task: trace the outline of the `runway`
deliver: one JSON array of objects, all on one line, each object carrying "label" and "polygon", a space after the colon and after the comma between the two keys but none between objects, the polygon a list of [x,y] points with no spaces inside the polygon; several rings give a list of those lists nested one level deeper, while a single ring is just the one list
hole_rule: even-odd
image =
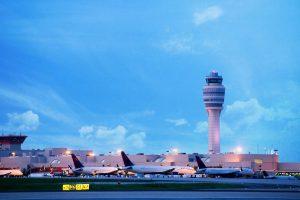
[{"label": "runway", "polygon": [[259,192],[255,191],[251,192],[247,191],[208,191],[192,192],[180,191],[172,192],[150,191],[133,191],[131,192],[32,192],[10,193],[0,193],[0,199],[7,200],[53,200],[51,199],[62,200],[71,199],[78,200],[99,199],[103,200],[108,199],[125,199],[129,200],[142,199],[148,200],[157,199],[168,199],[172,200],[189,199],[243,199],[243,200],[250,199],[300,199],[300,192],[282,192],[274,191],[276,192],[264,191]]}]

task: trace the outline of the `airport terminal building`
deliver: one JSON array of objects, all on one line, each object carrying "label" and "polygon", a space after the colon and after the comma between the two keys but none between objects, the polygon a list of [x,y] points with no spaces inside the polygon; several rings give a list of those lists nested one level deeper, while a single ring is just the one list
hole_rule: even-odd
[{"label": "airport terminal building", "polygon": [[[102,154],[95,156],[92,150],[71,150],[67,148],[49,148],[41,150],[22,150],[21,145],[27,137],[23,135],[2,135],[0,138],[0,168],[20,168],[22,169],[27,168],[28,165],[36,167],[47,167],[51,165],[52,167],[67,168],[69,165],[74,166],[70,154],[73,153],[78,156],[81,161],[87,166],[123,166],[123,162],[120,155],[114,154],[110,154],[106,155]],[[207,166],[214,167],[231,167],[235,168],[244,167],[251,168],[255,171],[263,170],[268,171],[300,173],[300,163],[279,163],[279,154],[238,154],[234,153],[204,154],[168,153],[170,154],[156,154],[146,155],[139,153],[140,154],[129,155],[129,157],[135,164],[173,166],[197,166],[195,159],[195,155],[200,155]]]}]

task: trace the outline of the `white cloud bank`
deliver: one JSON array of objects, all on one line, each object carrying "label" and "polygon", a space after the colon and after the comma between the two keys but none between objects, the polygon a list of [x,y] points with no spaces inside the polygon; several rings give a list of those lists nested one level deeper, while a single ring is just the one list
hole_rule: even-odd
[{"label": "white cloud bank", "polygon": [[260,104],[260,102],[255,98],[251,98],[251,99],[244,101],[236,101],[230,105],[227,105],[224,113],[224,117],[229,118],[233,118],[237,119],[236,121],[236,125],[239,126],[247,126],[252,125],[261,121],[270,121],[286,119],[290,119],[294,118],[294,115],[290,110],[278,107],[275,108],[271,107],[266,107]]},{"label": "white cloud bank", "polygon": [[200,25],[209,21],[212,21],[218,19],[221,15],[222,17],[223,11],[220,7],[216,6],[211,6],[213,7],[208,7],[208,8],[200,12],[195,12],[194,15],[194,22],[196,26]]},{"label": "white cloud bank", "polygon": [[[291,122],[297,118],[296,114],[289,109],[284,108],[280,107],[269,107],[262,105],[256,98],[252,98],[244,101],[236,101],[231,104],[226,106],[221,117],[220,127],[221,135],[226,135],[228,136],[243,132],[247,129],[251,129],[256,128],[262,125],[267,122],[276,121],[288,120],[288,122]],[[208,133],[208,125],[207,121],[199,121],[196,125],[194,132],[199,133]]]},{"label": "white cloud bank", "polygon": [[22,113],[9,113],[7,114],[8,120],[8,129],[12,131],[16,130],[19,131],[29,131],[36,130],[38,127],[40,122],[39,121],[39,116],[35,113],[33,113],[30,109],[29,111]]},{"label": "white cloud bank", "polygon": [[186,119],[182,118],[178,119],[167,119],[164,121],[171,123],[176,126],[181,126],[189,124],[188,123],[188,121]]},{"label": "white cloud bank", "polygon": [[76,118],[76,114],[72,111],[67,102],[57,93],[52,89],[46,86],[41,85],[38,83],[31,83],[29,84],[24,84],[21,86],[13,88],[8,87],[4,85],[0,84],[0,100],[4,100],[12,105],[16,105],[25,109],[29,109],[52,119],[53,120],[66,123],[73,123],[75,118]]},{"label": "white cloud bank", "polygon": [[117,125],[116,127],[112,128],[111,128],[104,126],[86,125],[88,126],[82,126],[79,130],[80,136],[87,139],[96,140],[100,142],[98,143],[105,143],[103,144],[113,145],[113,147],[117,147],[122,148],[126,147],[141,148],[145,146],[145,142],[146,134],[145,132],[140,132],[136,133],[128,134],[128,130],[122,125]]}]

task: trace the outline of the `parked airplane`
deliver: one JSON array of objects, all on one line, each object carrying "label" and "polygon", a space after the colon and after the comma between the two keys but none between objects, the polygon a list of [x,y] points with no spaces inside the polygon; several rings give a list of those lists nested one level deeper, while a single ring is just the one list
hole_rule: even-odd
[{"label": "parked airplane", "polygon": [[254,173],[252,169],[248,168],[207,168],[199,156],[196,156],[196,160],[199,168],[197,171],[197,173],[201,173],[205,174],[210,177],[218,177],[216,176],[225,177],[240,177],[244,176],[248,177],[253,176]]},{"label": "parked airplane", "polygon": [[3,169],[1,170],[0,171],[0,177],[9,176],[23,176],[23,174],[20,169]]},{"label": "parked airplane", "polygon": [[122,150],[121,154],[125,167],[122,169],[128,172],[131,172],[139,174],[169,174],[176,168],[173,166],[156,166],[138,165],[134,165],[125,153]]},{"label": "parked airplane", "polygon": [[83,166],[83,165],[74,154],[71,154],[73,162],[74,163],[75,169],[72,169],[73,173],[76,175],[106,175],[113,174],[117,173],[119,169],[116,167],[97,167],[99,166],[93,167],[87,167]]},{"label": "parked airplane", "polygon": [[276,179],[291,180],[296,180],[298,179],[294,176],[290,176],[284,175],[279,176],[275,174],[272,175],[265,171],[263,171],[262,170],[263,178],[268,179]]}]

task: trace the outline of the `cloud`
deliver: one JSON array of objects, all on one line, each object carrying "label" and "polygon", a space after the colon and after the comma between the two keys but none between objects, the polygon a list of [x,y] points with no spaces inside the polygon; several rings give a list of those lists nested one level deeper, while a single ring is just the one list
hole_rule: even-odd
[{"label": "cloud", "polygon": [[186,119],[182,118],[178,119],[167,119],[164,121],[174,124],[176,126],[181,126],[189,124],[188,123],[188,121]]},{"label": "cloud", "polygon": [[127,129],[124,126],[120,125],[119,125],[114,128],[110,128],[103,126],[98,126],[95,132],[95,134],[96,138],[104,140],[108,140],[109,143],[117,145],[122,145],[123,142],[126,138]]},{"label": "cloud", "polygon": [[207,133],[208,131],[208,125],[207,121],[199,121],[198,123],[197,121],[196,127],[194,131],[194,132],[201,133]]},{"label": "cloud", "polygon": [[235,133],[231,127],[230,125],[229,125],[225,122],[221,121],[220,124],[220,131],[221,135],[227,135],[225,136],[233,135]]},{"label": "cloud", "polygon": [[220,41],[216,40],[211,40],[198,38],[195,34],[189,33],[191,34],[184,34],[172,35],[163,41],[157,46],[161,49],[168,53],[173,54],[197,54],[197,55],[201,54],[205,52],[205,49],[210,49],[215,51],[219,51]]},{"label": "cloud", "polygon": [[271,110],[262,106],[258,101],[257,99],[253,98],[246,101],[236,101],[232,104],[227,106],[225,111],[225,115],[231,117],[238,119],[239,126],[240,125],[251,125],[261,120],[270,120],[273,118]]},{"label": "cloud", "polygon": [[38,128],[39,124],[39,116],[35,113],[33,113],[30,109],[29,111],[22,113],[8,113],[7,115],[8,119],[8,123],[7,125],[9,130],[28,131],[36,130]]},{"label": "cloud", "polygon": [[[171,36],[160,44],[159,47],[165,51],[172,54],[179,54],[186,53],[201,54],[203,51],[203,49],[208,48],[213,50],[216,51],[220,50],[220,41],[216,40],[206,40],[208,39],[199,40],[194,34],[188,33],[183,33],[179,34],[176,34],[172,36]],[[219,18],[223,14],[223,10],[220,7],[216,6],[212,6],[200,12],[195,12],[194,15],[194,23],[198,26],[206,22],[215,20]]]},{"label": "cloud", "polygon": [[194,15],[194,22],[196,26],[200,25],[209,21],[212,21],[218,19],[221,15],[222,17],[223,11],[220,7],[216,6],[211,6],[213,7],[208,7],[208,8],[200,12],[195,12]]},{"label": "cloud", "polygon": [[176,54],[182,53],[189,52],[193,51],[193,42],[192,37],[188,36],[190,37],[183,36],[185,37],[174,36],[169,39],[165,41],[161,44],[162,49],[163,49],[167,52],[171,53]]},{"label": "cloud", "polygon": [[121,125],[117,125],[117,126],[112,128],[105,126],[101,126],[89,125],[87,126],[83,126],[77,131],[79,132],[81,137],[85,138],[90,140],[97,141],[102,144],[107,145],[111,145],[113,149],[114,148],[141,148],[145,146],[145,142],[146,134],[145,132],[140,132],[136,133],[128,134],[128,130],[125,126]]},{"label": "cloud", "polygon": [[0,90],[0,98],[1,98],[10,104],[15,105],[27,109],[33,110],[33,111],[48,117],[53,120],[66,123],[70,123],[74,122],[74,118],[76,117],[75,113],[71,110],[69,106],[63,98],[50,88],[40,85],[36,83],[33,83],[28,85],[22,83],[22,86],[13,88],[6,87],[3,85],[1,85]]},{"label": "cloud", "polygon": [[81,137],[85,137],[89,138],[91,135],[90,134],[94,132],[94,127],[92,126],[82,126],[79,130],[80,135]]},{"label": "cloud", "polygon": [[155,111],[153,110],[141,110],[143,111],[139,111],[131,112],[120,115],[120,117],[130,119],[134,119],[138,118],[147,117],[153,116],[155,115]]},{"label": "cloud", "polygon": [[244,101],[236,101],[230,105],[227,105],[225,111],[224,116],[228,119],[235,119],[236,126],[247,126],[252,125],[261,121],[270,121],[286,119],[292,119],[295,117],[293,113],[286,109],[285,109],[278,107],[275,108],[271,107],[265,107],[259,103],[259,101],[255,98],[251,98],[251,99]]},{"label": "cloud", "polygon": [[134,147],[139,148],[143,148],[145,146],[145,142],[144,142],[146,135],[146,133],[144,132],[140,132],[138,133],[132,134],[126,139],[126,143],[128,144],[132,144]]}]

